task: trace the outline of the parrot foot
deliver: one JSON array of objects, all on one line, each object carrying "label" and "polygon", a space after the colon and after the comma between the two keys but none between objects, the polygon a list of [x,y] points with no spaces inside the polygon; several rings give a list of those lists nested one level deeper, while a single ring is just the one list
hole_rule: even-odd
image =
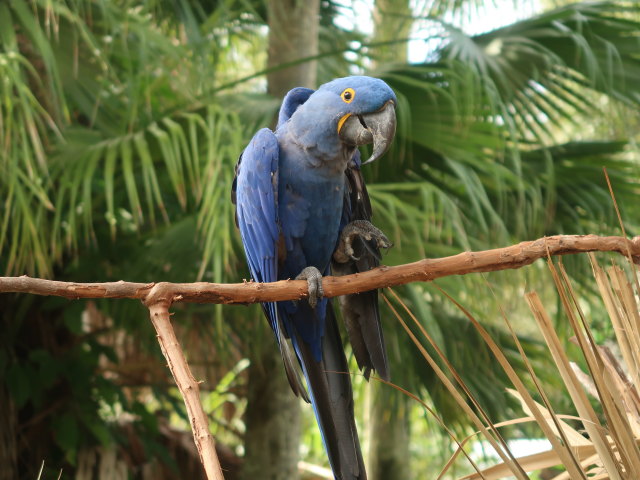
[{"label": "parrot foot", "polygon": [[322,284],[322,275],[316,267],[312,266],[308,266],[301,271],[299,275],[294,278],[297,280],[307,280],[308,286],[308,302],[312,309],[316,307],[318,299],[324,296]]},{"label": "parrot foot", "polygon": [[379,259],[379,254],[375,251],[371,249],[371,242],[375,242],[375,247],[380,248],[391,248],[392,244],[382,231],[366,220],[355,220],[345,226],[341,232],[339,244],[333,255],[334,260],[339,263],[346,263],[350,260],[357,261],[361,258],[356,256],[353,247],[353,242],[360,237],[365,248],[377,258]]}]

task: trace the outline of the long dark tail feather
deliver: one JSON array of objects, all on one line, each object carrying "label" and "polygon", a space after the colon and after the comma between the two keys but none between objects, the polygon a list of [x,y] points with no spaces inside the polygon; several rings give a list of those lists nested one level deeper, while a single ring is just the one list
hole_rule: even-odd
[{"label": "long dark tail feather", "polygon": [[[319,363],[305,342],[298,337],[296,345],[307,381],[312,402],[316,417],[335,478],[339,480],[366,480],[366,473],[360,447],[354,416],[353,396],[349,371],[332,306],[327,305],[325,333],[323,339],[322,359]],[[297,314],[314,314],[309,307],[305,308],[301,302],[301,309]]]}]

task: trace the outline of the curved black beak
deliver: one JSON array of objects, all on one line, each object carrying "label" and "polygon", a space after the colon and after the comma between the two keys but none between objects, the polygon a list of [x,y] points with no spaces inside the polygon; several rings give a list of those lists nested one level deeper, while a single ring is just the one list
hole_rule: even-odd
[{"label": "curved black beak", "polygon": [[346,143],[357,146],[373,143],[373,150],[372,154],[362,165],[370,163],[382,157],[388,150],[395,135],[396,126],[395,103],[390,99],[381,109],[376,112],[368,114],[350,116],[344,123],[339,133],[340,138]]}]

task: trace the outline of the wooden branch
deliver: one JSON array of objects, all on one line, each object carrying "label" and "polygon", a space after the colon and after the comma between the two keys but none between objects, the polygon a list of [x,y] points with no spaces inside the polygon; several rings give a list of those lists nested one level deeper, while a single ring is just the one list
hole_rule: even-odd
[{"label": "wooden branch", "polygon": [[199,384],[195,379],[192,374],[171,324],[169,310],[171,303],[171,297],[158,294],[152,290],[146,303],[150,313],[151,320],[156,331],[158,340],[163,354],[166,359],[177,386],[184,400],[189,418],[195,443],[208,480],[224,480],[222,470],[215,449],[215,441],[208,428],[209,422],[200,400],[200,393]]},{"label": "wooden branch", "polygon": [[[208,428],[208,420],[200,402],[199,385],[191,373],[170,321],[169,307],[175,302],[241,304],[270,301],[297,300],[307,297],[307,281],[288,280],[264,284],[248,282],[238,284],[192,283],[136,283],[123,281],[106,283],[77,283],[54,281],[23,276],[19,277],[0,277],[0,293],[26,293],[51,296],[59,296],[71,299],[90,298],[128,298],[142,300],[148,308],[162,351],[186,405],[195,442],[208,480],[224,480],[215,449],[215,442]],[[640,236],[630,240],[622,237],[578,236],[551,236],[494,250],[462,253],[454,256],[436,259],[426,259],[413,263],[392,267],[383,266],[367,272],[347,276],[322,278],[325,297],[331,297],[420,281],[431,281],[445,276],[519,268],[549,255],[560,255],[599,251],[613,251],[632,258],[636,263],[640,263]]]},{"label": "wooden branch", "polygon": [[[322,280],[325,297],[331,297],[420,281],[430,281],[446,276],[520,268],[548,255],[561,255],[600,251],[609,251],[631,256],[636,263],[640,263],[640,236],[631,240],[614,236],[604,237],[593,235],[558,235],[491,250],[461,253],[455,256],[433,259],[425,259],[412,263],[392,267],[382,266],[368,272],[340,277],[326,277]],[[236,304],[246,304],[269,301],[298,300],[307,296],[307,281],[286,280],[270,283],[249,282],[233,284],[221,284],[201,282],[189,283],[136,283],[123,281],[106,283],[74,283],[22,277],[0,277],[0,293],[15,292],[59,296],[72,299],[89,298],[129,298],[142,300],[149,304],[153,295],[167,296],[173,302]]]}]

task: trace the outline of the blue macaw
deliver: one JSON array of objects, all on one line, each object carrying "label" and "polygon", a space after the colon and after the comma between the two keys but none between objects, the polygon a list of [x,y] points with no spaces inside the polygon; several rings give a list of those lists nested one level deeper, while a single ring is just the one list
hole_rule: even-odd
[{"label": "blue macaw", "polygon": [[[397,98],[390,87],[381,80],[363,76],[352,76],[331,81],[314,90],[303,88],[294,88],[284,98],[275,132],[265,128],[256,134],[241,155],[237,165],[232,197],[236,205],[236,216],[252,278],[258,282],[270,282],[289,278],[306,279],[309,287],[309,301],[263,303],[262,307],[275,334],[289,381],[294,392],[312,404],[335,478],[343,480],[367,479],[353,414],[352,388],[346,359],[331,302],[322,294],[322,275],[332,274],[342,275],[370,269],[378,265],[379,249],[390,247],[389,239],[370,223],[371,209],[360,170],[361,163],[358,145],[373,144],[373,153],[366,163],[376,160],[386,152],[395,134]],[[373,368],[382,378],[389,379],[388,365],[377,305],[377,291],[341,297],[339,301],[356,360],[367,378]],[[307,383],[308,395],[299,373],[300,367]]]}]

